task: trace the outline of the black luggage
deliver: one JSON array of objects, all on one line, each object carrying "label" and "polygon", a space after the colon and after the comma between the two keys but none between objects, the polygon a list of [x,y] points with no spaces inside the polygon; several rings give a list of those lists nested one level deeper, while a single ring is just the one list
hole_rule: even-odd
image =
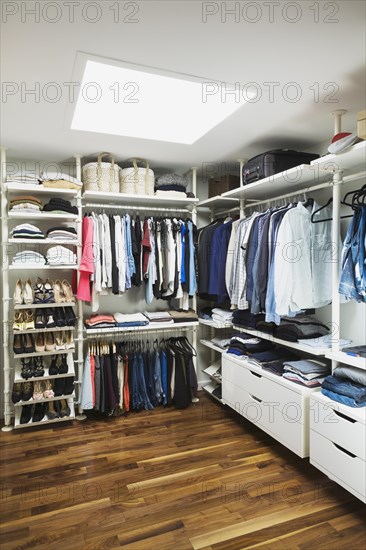
[{"label": "black luggage", "polygon": [[292,150],[280,149],[265,152],[250,159],[243,167],[243,184],[245,185],[273,175],[277,173],[281,172],[302,164],[308,164],[315,159],[319,158],[319,154],[309,153],[305,153]]}]

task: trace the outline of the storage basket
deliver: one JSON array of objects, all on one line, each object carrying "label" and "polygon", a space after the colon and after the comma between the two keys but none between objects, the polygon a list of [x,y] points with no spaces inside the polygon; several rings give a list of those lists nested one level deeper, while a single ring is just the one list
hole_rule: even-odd
[{"label": "storage basket", "polygon": [[209,178],[208,183],[208,198],[212,198],[212,197],[220,195],[226,192],[240,187],[240,177],[235,175],[228,174],[217,178]]},{"label": "storage basket", "polygon": [[[138,158],[133,158],[126,162],[132,162],[133,166],[122,169],[120,175],[120,192],[128,194],[153,195],[154,193],[154,172],[149,168],[149,164],[147,160]],[[146,168],[138,167],[137,162],[145,163]]]},{"label": "storage basket", "polygon": [[[82,178],[84,185],[84,189],[88,191],[98,191],[118,193],[119,191],[120,167],[115,162],[112,154],[104,152],[99,155],[97,162],[91,162],[82,167]],[[102,158],[109,155],[111,162],[102,162]]]}]

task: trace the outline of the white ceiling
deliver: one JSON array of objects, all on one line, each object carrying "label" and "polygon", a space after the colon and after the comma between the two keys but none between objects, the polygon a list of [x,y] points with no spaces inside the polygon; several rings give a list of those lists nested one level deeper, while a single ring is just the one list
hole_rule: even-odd
[{"label": "white ceiling", "polygon": [[[57,82],[62,91],[62,98],[53,104],[40,96],[38,103],[32,95],[22,99],[20,92],[1,100],[1,143],[8,148],[8,155],[14,158],[62,161],[76,153],[88,155],[101,151],[111,151],[119,160],[137,156],[149,159],[153,167],[167,167],[179,170],[212,162],[222,163],[250,157],[264,150],[281,147],[314,150],[333,136],[333,122],[329,113],[336,108],[348,109],[341,129],[354,132],[356,125],[356,112],[365,108],[365,3],[361,1],[313,2],[226,2],[227,10],[237,5],[243,10],[237,23],[234,15],[224,14],[221,2],[171,1],[116,2],[104,0],[97,2],[101,21],[92,23],[83,19],[82,8],[91,2],[75,2],[74,22],[69,22],[69,8],[63,0],[58,2],[58,14],[53,6],[35,22],[35,16],[21,11],[22,3],[34,8],[35,2],[10,2],[20,10],[1,24],[1,78],[3,85],[10,83],[30,89],[39,84],[41,90],[50,82]],[[262,97],[256,102],[247,104],[193,145],[180,145],[69,130],[66,114],[68,105],[67,88],[64,84],[73,80],[73,66],[78,51],[219,81],[244,85],[254,81],[262,88]],[[282,94],[288,82],[295,82],[302,98],[295,102],[287,101]],[[205,6],[219,11],[203,22]],[[276,82],[273,101],[269,101],[268,82]],[[119,22],[113,22],[114,12],[110,8],[120,5]],[[135,23],[125,21],[136,5]],[[273,6],[274,23],[270,22],[269,3]],[[97,12],[90,8],[86,14],[91,20]],[[58,22],[49,22],[57,16],[62,16]],[[292,24],[287,20],[296,18],[300,19]],[[319,15],[313,10],[319,5]],[[40,2],[41,6],[54,4]],[[319,98],[314,97],[319,88]]]}]

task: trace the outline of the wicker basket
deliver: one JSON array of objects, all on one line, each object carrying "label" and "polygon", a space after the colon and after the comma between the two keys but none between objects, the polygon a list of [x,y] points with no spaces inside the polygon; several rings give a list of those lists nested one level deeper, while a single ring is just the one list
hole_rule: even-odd
[{"label": "wicker basket", "polygon": [[[97,162],[91,162],[82,167],[82,178],[84,185],[84,189],[88,191],[98,191],[118,193],[119,191],[120,167],[116,164],[115,164],[113,155],[104,152],[99,155]],[[102,162],[102,158],[109,155],[111,162]]]},{"label": "wicker basket", "polygon": [[[122,168],[120,175],[120,192],[128,194],[153,195],[154,193],[154,172],[149,168],[149,164],[147,160],[138,158],[133,158],[126,162],[132,162],[133,167]],[[142,162],[146,164],[146,168],[140,168],[137,164],[138,162]]]}]

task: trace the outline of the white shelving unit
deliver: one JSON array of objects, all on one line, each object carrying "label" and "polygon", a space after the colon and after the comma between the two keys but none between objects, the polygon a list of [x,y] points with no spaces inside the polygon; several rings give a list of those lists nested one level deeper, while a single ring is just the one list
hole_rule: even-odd
[{"label": "white shelving unit", "polygon": [[[1,219],[2,237],[5,245],[2,250],[3,273],[2,280],[3,354],[4,386],[4,409],[5,425],[2,430],[8,431],[12,429],[12,416],[15,411],[15,428],[22,428],[75,419],[74,399],[78,392],[76,391],[70,396],[66,396],[71,412],[69,417],[50,420],[45,418],[42,422],[30,422],[26,424],[20,424],[21,407],[35,402],[33,400],[18,403],[14,407],[10,399],[12,388],[12,382],[17,383],[25,382],[21,375],[20,361],[37,357],[47,358],[51,356],[66,355],[68,366],[68,373],[62,376],[82,379],[82,368],[83,364],[82,355],[82,324],[75,327],[66,326],[49,329],[36,329],[17,331],[9,331],[5,325],[12,324],[13,312],[24,310],[49,309],[64,307],[76,307],[77,303],[52,303],[11,305],[13,290],[10,283],[11,272],[23,278],[31,277],[34,281],[37,276],[45,276],[48,271],[53,272],[63,278],[77,269],[80,258],[81,228],[82,215],[81,210],[81,191],[74,189],[64,189],[32,184],[15,183],[6,181],[6,150],[1,147]],[[18,334],[33,334],[62,331],[69,333],[78,329],[78,337],[75,342],[76,348],[30,353],[14,354],[12,347],[12,336]],[[78,259],[77,264],[67,265],[43,265],[39,263],[30,264],[11,264],[10,257],[16,245],[22,250],[37,249],[44,245],[56,246],[61,244],[74,249]],[[24,222],[31,221],[42,222],[42,227],[49,227],[52,221],[64,223],[70,222],[76,226],[77,237],[71,240],[63,239],[23,239],[9,238],[10,223],[14,225],[19,220]],[[78,214],[43,212],[25,212],[8,210],[11,197],[24,194],[42,198],[43,203],[52,197],[61,196],[68,200],[73,201],[77,208]],[[31,382],[56,379],[58,375],[49,375],[47,366],[45,366],[45,376],[29,378]],[[76,157],[76,176],[81,180],[80,157]],[[78,369],[76,374],[74,364],[74,354],[77,350]],[[53,399],[55,401],[65,399],[62,395]],[[80,382],[76,380],[76,389]]]},{"label": "white shelving unit", "polygon": [[[104,204],[109,202],[115,205],[121,205],[138,208],[139,207],[143,210],[159,205],[166,208],[192,208],[200,201],[196,198],[180,198],[149,195],[141,195],[121,193],[114,193],[98,191],[84,191],[83,196],[84,201]],[[195,191],[192,192],[196,195]]]},{"label": "white shelving unit", "polygon": [[325,354],[326,358],[327,358],[342,364],[355,367],[366,371],[366,358],[358,357],[353,356],[349,355],[345,352],[340,351],[336,352],[329,351]]},{"label": "white shelving unit", "polygon": [[85,329],[85,333],[86,337],[99,335],[122,334],[132,332],[151,332],[170,331],[174,331],[184,329],[192,328],[198,326],[198,322],[183,322],[181,323],[151,323],[146,325],[127,327],[96,328],[94,329]]}]

